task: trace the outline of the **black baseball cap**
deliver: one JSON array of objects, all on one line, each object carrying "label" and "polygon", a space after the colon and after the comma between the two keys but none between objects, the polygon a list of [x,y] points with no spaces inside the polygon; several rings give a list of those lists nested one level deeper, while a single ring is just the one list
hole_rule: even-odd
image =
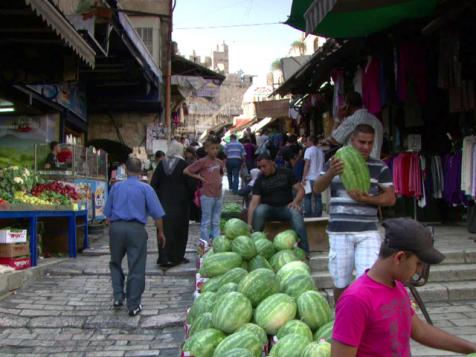
[{"label": "black baseball cap", "polygon": [[433,246],[433,238],[429,229],[417,221],[409,218],[396,218],[385,220],[382,224],[386,231],[385,234],[384,243],[390,248],[414,252],[422,262],[429,264],[440,264],[445,258],[445,256]]}]

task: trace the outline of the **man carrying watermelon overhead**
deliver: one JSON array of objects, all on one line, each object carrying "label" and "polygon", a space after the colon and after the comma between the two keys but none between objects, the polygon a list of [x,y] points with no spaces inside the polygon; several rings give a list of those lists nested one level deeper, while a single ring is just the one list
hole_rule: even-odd
[{"label": "man carrying watermelon overhead", "polygon": [[386,230],[384,241],[381,246],[378,261],[346,290],[336,305],[336,318],[333,327],[331,357],[395,357],[411,357],[410,338],[428,347],[465,354],[476,352],[476,344],[452,335],[423,321],[416,315],[404,284],[409,282],[414,275],[421,270],[423,264],[438,264],[444,260],[445,256],[433,247],[433,239],[429,229],[413,219],[403,218],[387,219],[383,224]]},{"label": "man carrying watermelon overhead", "polygon": [[334,298],[336,302],[344,290],[352,281],[352,273],[355,268],[357,278],[363,274],[377,259],[380,247],[381,239],[377,226],[378,221],[377,210],[379,206],[392,206],[395,202],[395,196],[391,173],[385,163],[370,156],[372,150],[375,134],[374,130],[370,125],[360,124],[355,129],[351,137],[351,146],[344,147],[338,150],[333,158],[326,162],[319,178],[315,181],[313,189],[316,193],[324,192],[330,185],[329,223],[327,230],[330,245],[329,256],[329,269],[334,285]]}]

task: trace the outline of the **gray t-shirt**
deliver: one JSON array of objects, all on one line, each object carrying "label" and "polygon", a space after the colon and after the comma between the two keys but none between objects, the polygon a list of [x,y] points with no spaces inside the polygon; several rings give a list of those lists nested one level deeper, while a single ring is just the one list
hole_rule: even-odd
[{"label": "gray t-shirt", "polygon": [[[353,200],[348,194],[343,185],[339,175],[333,178],[330,187],[330,197],[329,212],[330,218],[327,230],[333,233],[351,233],[369,231],[377,231],[377,224],[378,220],[377,213],[377,206],[360,203]],[[380,194],[380,188],[385,188],[393,186],[393,182],[391,173],[387,165],[382,161],[370,157],[367,162],[371,180],[371,185],[368,194],[372,196]],[[324,166],[321,175],[325,174],[329,168],[331,162],[327,161]]]}]

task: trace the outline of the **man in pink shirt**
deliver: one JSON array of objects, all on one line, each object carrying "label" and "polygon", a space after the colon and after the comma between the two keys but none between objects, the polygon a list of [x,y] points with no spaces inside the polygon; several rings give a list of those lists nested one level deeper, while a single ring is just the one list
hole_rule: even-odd
[{"label": "man in pink shirt", "polygon": [[331,356],[336,357],[411,357],[410,338],[422,344],[433,348],[467,354],[476,351],[475,344],[447,333],[422,321],[415,313],[404,285],[421,269],[423,263],[430,264],[437,264],[444,260],[444,255],[434,248],[431,234],[428,229],[415,220],[403,218],[385,220],[383,224],[386,230],[385,238],[382,244],[378,259],[373,266],[347,289],[337,302]]}]

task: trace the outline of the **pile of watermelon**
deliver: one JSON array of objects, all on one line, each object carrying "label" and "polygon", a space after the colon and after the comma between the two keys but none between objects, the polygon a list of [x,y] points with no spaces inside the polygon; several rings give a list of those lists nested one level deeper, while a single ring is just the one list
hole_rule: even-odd
[{"label": "pile of watermelon", "polygon": [[213,247],[206,252],[200,260],[198,277],[203,282],[187,315],[187,338],[183,346],[183,356],[206,357],[330,357],[330,341],[333,325],[331,309],[325,298],[318,292],[310,273],[310,268],[305,261],[305,254],[297,245],[298,237],[294,231],[288,230],[280,233],[270,240],[261,232],[251,233],[248,224],[238,219],[231,219],[225,223],[224,235],[213,239]]}]

